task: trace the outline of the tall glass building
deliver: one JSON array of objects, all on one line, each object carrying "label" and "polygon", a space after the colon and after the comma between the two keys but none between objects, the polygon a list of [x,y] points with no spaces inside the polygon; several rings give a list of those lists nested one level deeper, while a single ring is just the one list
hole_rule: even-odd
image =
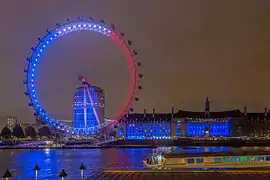
[{"label": "tall glass building", "polygon": [[87,85],[83,85],[79,87],[78,87],[75,93],[74,102],[74,127],[77,128],[84,128],[95,127],[98,129],[99,124],[102,124],[104,121],[104,92],[101,88],[94,86]]}]

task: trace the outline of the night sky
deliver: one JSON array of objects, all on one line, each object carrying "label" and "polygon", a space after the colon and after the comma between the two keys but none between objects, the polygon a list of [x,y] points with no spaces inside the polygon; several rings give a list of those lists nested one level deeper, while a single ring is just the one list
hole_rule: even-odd
[{"label": "night sky", "polygon": [[[205,98],[209,96],[212,110],[242,109],[246,105],[250,111],[262,111],[266,107],[270,108],[270,0],[264,0],[149,0],[117,0],[111,1],[99,0],[83,1],[49,0],[43,1],[29,0],[19,1],[1,0],[0,7],[0,20],[1,24],[0,37],[0,80],[1,84],[0,97],[0,124],[4,124],[4,117],[10,115],[16,116],[22,121],[33,121],[33,111],[27,107],[28,99],[24,95],[24,88],[23,81],[25,77],[23,70],[27,63],[25,59],[29,55],[31,46],[35,45],[38,36],[43,36],[47,28],[51,29],[55,27],[55,23],[64,22],[67,17],[74,19],[79,16],[90,17],[99,20],[103,19],[108,24],[114,23],[118,32],[124,30],[126,39],[131,39],[139,54],[138,59],[143,64],[140,70],[145,76],[144,80],[140,83],[144,88],[139,94],[140,100],[133,108],[138,112],[142,112],[145,107],[151,112],[153,107],[158,112],[170,111],[172,106],[188,110],[203,110]],[[106,90],[106,112],[108,116],[117,111],[126,94],[129,75],[127,65],[121,52],[115,44],[96,33],[80,32],[67,35],[59,39],[49,47],[46,53],[42,56],[37,75],[38,93],[45,108],[58,119],[73,119],[72,103],[75,90],[78,83],[77,77],[82,74],[92,83]]]}]

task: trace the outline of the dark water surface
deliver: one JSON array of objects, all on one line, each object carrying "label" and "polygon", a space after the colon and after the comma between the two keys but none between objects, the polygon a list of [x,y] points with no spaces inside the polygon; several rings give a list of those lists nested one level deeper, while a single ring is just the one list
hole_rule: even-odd
[{"label": "dark water surface", "polygon": [[[10,169],[16,180],[26,180],[35,179],[35,172],[32,170],[36,163],[40,166],[39,179],[44,180],[50,180],[59,179],[58,175],[62,169],[65,169],[68,175],[64,180],[73,180],[80,179],[80,172],[79,168],[81,163],[84,163],[87,168],[85,172],[86,178],[101,169],[105,169],[110,168],[115,169],[117,168],[140,169],[144,168],[142,161],[151,155],[154,149],[138,148],[121,149],[117,148],[111,148],[109,149],[60,149],[28,150],[0,150],[0,173],[1,177],[6,169]],[[225,147],[209,147],[205,148],[201,147],[187,148],[181,148],[177,147],[175,151],[180,153],[182,152],[195,153],[228,151],[243,150],[243,148],[234,149]],[[255,148],[249,150],[257,151],[270,150],[266,147],[262,148]]]}]

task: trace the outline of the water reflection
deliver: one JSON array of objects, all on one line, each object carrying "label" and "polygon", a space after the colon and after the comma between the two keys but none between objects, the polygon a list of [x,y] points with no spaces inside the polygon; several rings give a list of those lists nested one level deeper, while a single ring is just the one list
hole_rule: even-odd
[{"label": "water reflection", "polygon": [[[52,180],[57,179],[61,169],[65,169],[68,175],[65,179],[70,180],[78,179],[80,172],[79,168],[81,163],[84,163],[86,167],[85,175],[86,177],[91,175],[100,169],[111,168],[117,168],[140,169],[144,167],[142,161],[151,155],[153,151],[152,149],[137,148],[123,149],[113,148],[115,149],[78,149],[54,150],[50,149],[38,150],[0,150],[0,159],[1,157],[0,166],[0,175],[2,175],[7,168],[11,170],[12,174],[16,177],[17,180],[32,180],[35,176],[35,171],[32,170],[37,163],[41,169],[39,173],[40,180]],[[173,148],[174,152],[196,153],[211,152],[215,152],[238,151],[243,149],[252,151],[253,150],[258,151],[269,150],[269,147],[256,149],[252,148],[246,148],[238,149],[240,148],[217,147],[200,147],[186,148],[177,147]]]}]

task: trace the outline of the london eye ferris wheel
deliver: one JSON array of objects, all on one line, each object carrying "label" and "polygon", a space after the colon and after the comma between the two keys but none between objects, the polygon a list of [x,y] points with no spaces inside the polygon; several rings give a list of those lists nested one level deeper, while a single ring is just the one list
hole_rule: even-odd
[{"label": "london eye ferris wheel", "polygon": [[[136,50],[132,47],[132,42],[129,40],[125,41],[123,32],[117,33],[113,24],[109,26],[102,20],[98,22],[91,18],[86,19],[80,18],[75,20],[71,20],[67,19],[65,23],[61,24],[56,24],[56,28],[51,30],[47,30],[47,33],[42,37],[38,38],[38,42],[35,47],[30,48],[32,51],[30,56],[27,58],[28,64],[27,68],[23,70],[26,74],[26,79],[24,82],[26,89],[25,95],[29,97],[29,103],[28,105],[34,109],[34,115],[40,117],[44,123],[54,128],[67,134],[74,135],[84,135],[89,136],[94,134],[97,130],[101,130],[109,125],[117,123],[121,119],[130,111],[133,111],[132,105],[134,101],[138,101],[137,92],[141,87],[138,83],[139,79],[143,78],[143,74],[139,73],[138,67],[142,64],[134,59],[138,54]],[[117,112],[113,116],[109,118],[110,120],[98,125],[98,127],[76,128],[65,124],[57,120],[50,115],[46,110],[39,99],[38,93],[38,89],[36,85],[36,75],[38,70],[38,66],[41,58],[43,54],[50,45],[57,39],[65,35],[77,31],[83,31],[96,32],[113,41],[122,51],[124,55],[125,59],[128,64],[129,72],[130,75],[129,80],[129,86],[126,98]]]}]

